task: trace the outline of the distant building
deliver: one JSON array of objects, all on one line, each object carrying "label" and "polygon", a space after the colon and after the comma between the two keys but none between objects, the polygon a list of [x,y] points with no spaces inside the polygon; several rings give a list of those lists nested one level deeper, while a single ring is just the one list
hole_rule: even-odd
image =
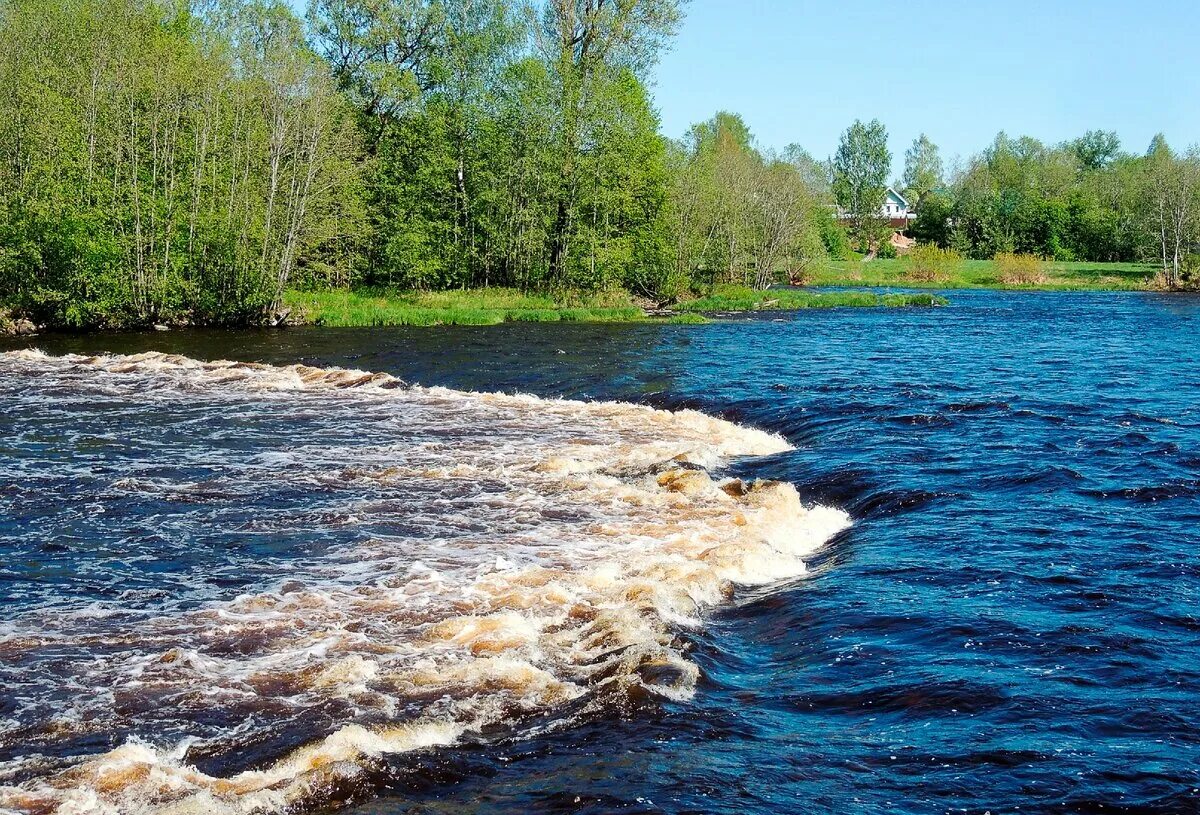
[{"label": "distant building", "polygon": [[890,221],[892,226],[905,227],[908,222],[916,217],[907,199],[893,188],[888,186],[880,215]]},{"label": "distant building", "polygon": [[[891,227],[902,230],[906,228],[912,220],[916,219],[916,213],[907,199],[892,187],[888,187],[882,204],[878,213],[880,218],[886,220]],[[851,216],[839,207],[838,212],[838,218],[842,220],[848,220]]]}]

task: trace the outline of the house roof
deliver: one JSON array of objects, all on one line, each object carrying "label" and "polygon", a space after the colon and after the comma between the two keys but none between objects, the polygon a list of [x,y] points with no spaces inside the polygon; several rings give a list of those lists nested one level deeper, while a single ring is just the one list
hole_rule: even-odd
[{"label": "house roof", "polygon": [[909,207],[909,201],[894,188],[889,186],[887,189],[885,196],[888,194],[892,195],[902,203],[905,207]]}]

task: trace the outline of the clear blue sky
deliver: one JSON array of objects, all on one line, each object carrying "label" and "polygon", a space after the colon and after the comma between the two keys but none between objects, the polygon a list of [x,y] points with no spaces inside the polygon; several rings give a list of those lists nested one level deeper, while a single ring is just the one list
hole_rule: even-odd
[{"label": "clear blue sky", "polygon": [[819,159],[833,154],[840,132],[856,118],[879,118],[888,129],[896,174],[902,170],[904,149],[923,131],[938,144],[947,163],[956,154],[966,158],[985,147],[999,130],[1056,143],[1097,128],[1117,131],[1125,149],[1142,152],[1159,130],[1176,149],[1200,141],[1200,0],[1003,0],[913,0],[886,2],[854,0],[692,0],[677,38],[657,69],[654,94],[666,134],[675,137],[722,108],[741,113],[762,146],[777,148],[797,142]]}]

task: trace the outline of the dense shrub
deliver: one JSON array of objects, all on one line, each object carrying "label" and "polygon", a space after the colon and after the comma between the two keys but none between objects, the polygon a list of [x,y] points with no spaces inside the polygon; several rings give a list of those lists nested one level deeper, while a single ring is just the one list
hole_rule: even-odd
[{"label": "dense shrub", "polygon": [[961,270],[963,263],[963,258],[958,252],[951,249],[944,249],[932,244],[922,244],[913,248],[907,256],[908,270],[907,275],[909,279],[918,282],[943,282],[948,280]]},{"label": "dense shrub", "polygon": [[1031,254],[998,253],[994,256],[994,260],[1000,282],[1006,285],[1039,285],[1045,283],[1046,277],[1043,260]]},{"label": "dense shrub", "polygon": [[848,260],[853,259],[854,254],[851,247],[849,239],[844,228],[838,223],[832,219],[827,219],[821,226],[821,240],[830,259],[837,260]]},{"label": "dense shrub", "polygon": [[1188,285],[1193,286],[1200,284],[1200,254],[1191,253],[1184,256],[1181,263],[1181,271],[1180,275],[1182,282]]}]

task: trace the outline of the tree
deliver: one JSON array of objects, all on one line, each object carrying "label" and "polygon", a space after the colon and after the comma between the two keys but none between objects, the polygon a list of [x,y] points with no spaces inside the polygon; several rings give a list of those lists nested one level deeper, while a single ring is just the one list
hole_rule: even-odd
[{"label": "tree", "polygon": [[952,202],[934,190],[922,197],[917,216],[910,226],[908,232],[911,237],[919,242],[934,244],[943,248],[948,248],[950,239],[950,223],[953,212]]},{"label": "tree", "polygon": [[744,199],[749,175],[756,159],[751,132],[739,115],[721,111],[708,121],[692,126],[686,144],[677,146],[676,172],[670,198],[677,267],[680,275],[712,284],[722,272],[729,281],[740,275],[739,253],[744,235]]},{"label": "tree", "polygon": [[833,163],[833,189],[837,202],[848,215],[854,235],[864,247],[869,247],[879,233],[880,211],[887,189],[887,176],[890,171],[891,155],[887,147],[887,132],[877,119],[865,124],[857,120],[842,134]]},{"label": "tree", "polygon": [[[1143,197],[1144,175],[1140,159],[1122,155],[1107,134],[1093,132],[1083,139],[1052,147],[1030,137],[1011,138],[1002,131],[984,151],[972,158],[964,171],[956,175],[946,198],[951,205],[950,213],[935,213],[913,225],[913,230],[927,239],[939,239],[976,258],[989,258],[999,252],[1022,252],[1064,260],[1137,260],[1150,242],[1151,225],[1140,213],[1149,211]],[[943,216],[950,227],[944,238],[932,238],[939,231],[935,222]]]},{"label": "tree", "polygon": [[674,32],[681,18],[681,0],[545,0],[540,9],[536,40],[556,87],[551,109],[558,138],[559,181],[551,239],[549,278],[556,285],[567,283],[567,261],[571,250],[570,239],[578,217],[579,170],[583,153],[592,146],[585,142],[585,134],[596,131],[594,120],[618,113],[605,105],[605,86],[627,74],[639,80],[656,59],[661,47]]},{"label": "tree", "polygon": [[128,0],[68,0],[52,5],[24,0],[6,0],[0,29],[0,81],[7,115],[0,118],[0,219],[2,304],[50,324],[86,327],[136,325],[177,319],[217,323],[258,323],[275,318],[283,291],[300,274],[311,279],[322,276],[322,261],[338,255],[337,244],[356,222],[357,184],[353,123],[322,62],[306,46],[299,23],[286,5],[269,2],[228,2],[195,15],[185,6]]},{"label": "tree", "polygon": [[386,126],[411,107],[433,82],[435,58],[439,51],[444,30],[445,8],[439,0],[311,0],[307,15],[314,42],[327,61],[339,87],[363,114],[368,148],[373,151],[383,137]]},{"label": "tree", "polygon": [[1145,190],[1146,202],[1144,207],[1158,239],[1159,256],[1166,284],[1170,287],[1177,287],[1181,281],[1181,269],[1187,245],[1191,243],[1197,228],[1197,209],[1200,204],[1200,152],[1194,147],[1182,156],[1174,154],[1160,133],[1151,144],[1151,151],[1145,158]]},{"label": "tree", "polygon": [[1099,170],[1108,166],[1116,159],[1120,152],[1120,140],[1116,133],[1112,131],[1090,130],[1081,137],[1070,142],[1067,146],[1074,154],[1082,167],[1086,170]]},{"label": "tree", "polygon": [[753,288],[760,290],[768,288],[783,271],[791,279],[802,278],[812,264],[825,256],[817,221],[820,205],[817,192],[806,183],[800,167],[790,161],[768,155],[760,165],[752,190],[750,221],[753,225],[751,249],[753,253]]},{"label": "tree", "polygon": [[905,169],[901,184],[905,195],[914,203],[920,202],[926,194],[942,185],[943,165],[938,148],[923,132],[905,153]]},{"label": "tree", "polygon": [[757,151],[750,131],[739,115],[721,111],[708,121],[692,127],[688,143],[676,146],[675,179],[670,200],[679,274],[714,284],[718,279],[764,289],[783,276],[798,277],[825,254],[822,238],[823,218],[828,218],[828,183],[823,168],[795,146],[779,155]]}]

